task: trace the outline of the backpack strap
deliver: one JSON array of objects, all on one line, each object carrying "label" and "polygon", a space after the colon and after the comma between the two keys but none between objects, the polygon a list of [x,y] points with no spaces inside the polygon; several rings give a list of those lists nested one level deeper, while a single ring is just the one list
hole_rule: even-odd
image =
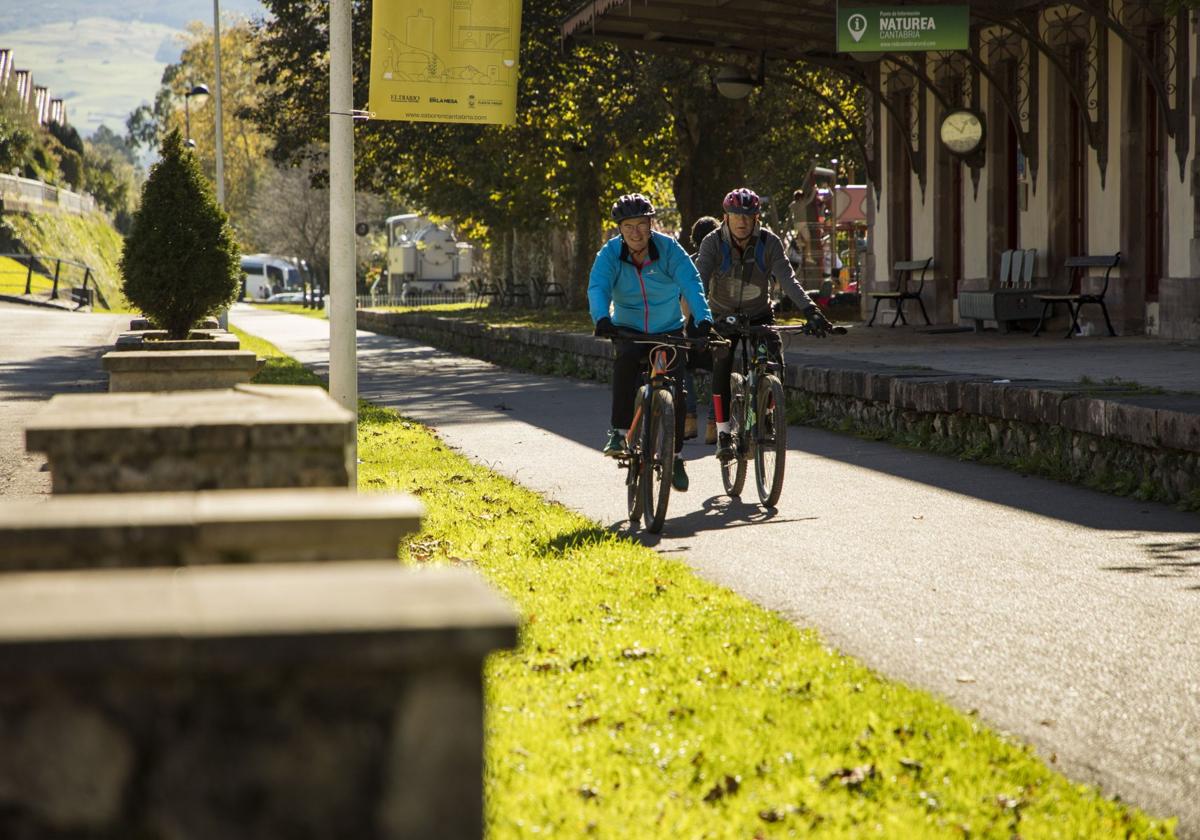
[{"label": "backpack strap", "polygon": [[[722,237],[720,238],[721,256],[720,271],[727,272],[731,269],[732,263],[732,252],[729,243]],[[765,257],[765,239],[760,234],[757,241],[755,249],[755,261],[759,269],[763,274],[767,274],[767,269]]]}]

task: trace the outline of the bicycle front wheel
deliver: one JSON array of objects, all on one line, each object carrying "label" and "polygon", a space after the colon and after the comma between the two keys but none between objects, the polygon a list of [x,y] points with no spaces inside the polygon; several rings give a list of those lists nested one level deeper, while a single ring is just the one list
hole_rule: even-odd
[{"label": "bicycle front wheel", "polygon": [[785,468],[787,427],[783,386],[776,376],[768,374],[759,380],[756,397],[757,417],[756,442],[754,455],[756,483],[759,499],[764,506],[775,507],[782,492]]},{"label": "bicycle front wheel", "polygon": [[743,444],[745,433],[744,423],[745,419],[745,382],[742,374],[733,372],[730,379],[731,398],[728,415],[731,433],[735,447],[735,456],[730,460],[720,464],[723,485],[727,494],[732,497],[739,497],[743,489],[746,475],[746,448]]},{"label": "bicycle front wheel", "polygon": [[627,473],[626,480],[628,520],[631,528],[637,528],[642,512],[642,494],[640,484],[642,457],[642,425],[645,421],[644,415],[645,397],[648,388],[643,387],[638,390],[635,401],[634,417],[629,436],[630,450],[627,462]]},{"label": "bicycle front wheel", "polygon": [[675,429],[673,399],[670,392],[664,389],[654,391],[648,416],[643,418],[645,432],[639,481],[642,499],[642,512],[646,530],[652,533],[661,531],[666,515],[671,489],[675,455],[674,449]]}]

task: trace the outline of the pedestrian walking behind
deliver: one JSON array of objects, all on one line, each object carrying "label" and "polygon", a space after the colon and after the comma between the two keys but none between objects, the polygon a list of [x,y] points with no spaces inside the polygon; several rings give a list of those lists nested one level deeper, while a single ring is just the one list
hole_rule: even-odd
[{"label": "pedestrian walking behind", "polygon": [[[728,192],[723,202],[724,218],[719,229],[711,233],[702,241],[696,261],[712,310],[717,331],[722,332],[723,317],[735,314],[745,315],[751,325],[773,325],[775,321],[769,290],[772,277],[805,317],[812,333],[823,337],[831,326],[797,280],[779,237],[760,225],[761,200],[755,192],[744,187]],[[728,412],[730,397],[730,377],[735,348],[731,345],[713,349],[713,411],[717,427],[717,457],[726,461],[734,456]],[[782,343],[777,335],[772,335],[767,346],[773,357],[782,358]]]},{"label": "pedestrian walking behind", "polygon": [[[698,436],[698,406],[694,372],[698,370],[712,371],[712,359],[711,352],[707,351],[689,351],[687,367],[684,379],[687,413],[685,424],[685,439],[692,439]],[[694,263],[697,258],[700,244],[705,237],[720,226],[721,221],[711,216],[702,216],[694,222],[690,232],[692,250],[691,257]],[[711,445],[716,442],[717,434],[713,412],[709,410],[705,443]],[[689,317],[685,331],[690,336],[695,335],[693,322],[684,303],[684,314]]]},{"label": "pedestrian walking behind", "polygon": [[[611,217],[618,226],[618,235],[609,240],[596,255],[591,271],[588,289],[589,308],[597,336],[615,338],[618,327],[642,333],[668,333],[682,336],[685,321],[680,305],[681,297],[686,300],[700,336],[712,334],[712,316],[695,266],[685,250],[672,238],[652,229],[655,208],[644,195],[622,195],[611,208]],[[616,340],[612,397],[611,426],[603,452],[610,457],[619,457],[626,453],[625,436],[632,422],[634,398],[638,375],[651,351],[651,345]],[[675,379],[675,404],[683,406],[685,399],[681,372],[683,356],[677,353],[670,370]],[[688,481],[682,458],[676,458],[672,483],[675,490],[686,491]],[[678,454],[684,442],[684,411],[676,412],[675,450]]]}]

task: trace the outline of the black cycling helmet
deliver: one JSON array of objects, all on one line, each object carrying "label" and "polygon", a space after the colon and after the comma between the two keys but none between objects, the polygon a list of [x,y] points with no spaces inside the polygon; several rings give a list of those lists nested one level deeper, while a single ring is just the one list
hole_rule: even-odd
[{"label": "black cycling helmet", "polygon": [[723,200],[723,209],[727,214],[742,215],[758,215],[761,211],[761,199],[754,191],[747,188],[738,188],[728,193]]},{"label": "black cycling helmet", "polygon": [[648,198],[638,192],[621,196],[613,205],[611,209],[611,215],[613,220],[618,223],[626,219],[640,217],[650,217],[656,215],[656,210]]}]

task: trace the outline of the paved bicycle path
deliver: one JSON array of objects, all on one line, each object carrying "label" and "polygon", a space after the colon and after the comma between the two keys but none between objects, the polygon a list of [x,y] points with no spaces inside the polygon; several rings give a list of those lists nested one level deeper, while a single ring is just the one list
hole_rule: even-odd
[{"label": "paved bicycle path", "polygon": [[[1074,779],[1095,782],[1156,814],[1180,816],[1183,836],[1200,837],[1200,519],[1153,505],[812,429],[790,428],[788,470],[781,506],[773,515],[724,497],[709,447],[686,446],[692,490],[673,497],[664,536],[645,542],[684,559],[702,575],[823,634],[830,643],[890,677],[940,693],[960,709],[974,709],[999,729],[1017,733]],[[607,386],[522,374],[406,341],[359,332],[359,394],[436,427],[447,442],[469,456],[606,525],[619,525],[624,516],[624,489],[620,472],[597,452],[609,417]],[[305,317],[236,307],[232,321],[323,372],[327,364],[327,322]]]},{"label": "paved bicycle path", "polygon": [[24,440],[25,423],[53,394],[80,391],[104,391],[107,387],[107,378],[99,357],[110,348],[117,332],[128,325],[129,316],[69,312],[0,302],[0,496],[47,494],[50,488],[49,473],[43,470],[45,456],[26,454]]}]

